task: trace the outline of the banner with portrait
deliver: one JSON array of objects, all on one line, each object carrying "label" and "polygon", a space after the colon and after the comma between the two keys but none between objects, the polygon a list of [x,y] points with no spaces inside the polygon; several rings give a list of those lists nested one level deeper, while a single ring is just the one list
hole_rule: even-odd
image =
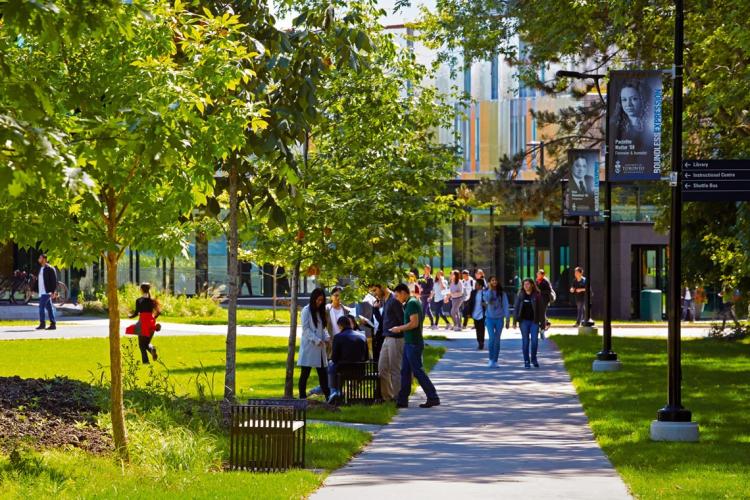
[{"label": "banner with portrait", "polygon": [[615,182],[646,180],[659,180],[662,175],[661,159],[662,99],[663,90],[662,71],[638,71],[611,71],[608,87],[609,163],[607,167],[607,179]]},{"label": "banner with portrait", "polygon": [[569,173],[565,192],[563,209],[565,216],[595,216],[599,215],[600,151],[596,149],[570,149],[568,155]]}]

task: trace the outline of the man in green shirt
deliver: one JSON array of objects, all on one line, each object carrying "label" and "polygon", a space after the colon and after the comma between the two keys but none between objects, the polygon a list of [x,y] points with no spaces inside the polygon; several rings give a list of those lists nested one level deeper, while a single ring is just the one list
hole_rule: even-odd
[{"label": "man in green shirt", "polygon": [[394,333],[404,333],[404,349],[401,372],[401,387],[397,400],[397,408],[407,408],[411,387],[412,375],[417,380],[427,396],[427,402],[420,404],[421,409],[440,405],[440,400],[433,384],[424,370],[422,356],[424,349],[422,330],[424,315],[423,309],[419,299],[411,296],[408,286],[400,283],[394,290],[394,294],[399,301],[404,304],[404,325],[391,328]]}]

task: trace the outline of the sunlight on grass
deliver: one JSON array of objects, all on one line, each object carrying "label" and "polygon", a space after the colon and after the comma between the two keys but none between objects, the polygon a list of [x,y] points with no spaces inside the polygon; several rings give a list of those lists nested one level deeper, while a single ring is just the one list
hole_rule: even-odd
[{"label": "sunlight on grass", "polygon": [[616,338],[614,347],[623,363],[622,371],[614,373],[595,373],[590,369],[594,355],[601,347],[601,340],[595,337],[555,336],[554,340],[563,353],[567,367],[598,441],[636,496],[643,498],[748,498],[750,494],[750,426],[747,416],[750,412],[750,346],[748,342],[736,343],[700,339],[683,341],[683,404],[693,412],[694,419],[700,426],[701,438],[699,443],[654,443],[649,438],[649,424],[656,416],[656,411],[665,405],[667,396],[666,343],[664,339]]}]

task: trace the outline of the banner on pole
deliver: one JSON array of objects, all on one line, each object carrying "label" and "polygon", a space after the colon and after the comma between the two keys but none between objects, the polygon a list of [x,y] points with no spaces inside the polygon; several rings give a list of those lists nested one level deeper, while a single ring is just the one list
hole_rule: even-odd
[{"label": "banner on pole", "polygon": [[661,154],[663,72],[659,71],[633,70],[635,71],[611,71],[608,87],[609,155],[609,164],[607,168],[607,181],[620,182],[646,180],[660,180],[662,175]]},{"label": "banner on pole", "polygon": [[569,174],[565,192],[563,212],[565,216],[597,216],[599,212],[599,191],[600,151],[595,149],[572,149],[568,152]]}]

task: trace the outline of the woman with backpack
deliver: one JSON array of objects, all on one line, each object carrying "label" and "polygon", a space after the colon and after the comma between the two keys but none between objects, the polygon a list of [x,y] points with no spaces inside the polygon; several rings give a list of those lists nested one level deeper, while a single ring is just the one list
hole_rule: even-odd
[{"label": "woman with backpack", "polygon": [[519,292],[516,298],[514,308],[515,319],[520,327],[522,338],[522,348],[525,368],[529,369],[532,363],[537,369],[539,366],[537,359],[538,343],[538,337],[540,326],[544,324],[543,307],[542,297],[533,279],[526,278],[522,284],[522,288]]}]

